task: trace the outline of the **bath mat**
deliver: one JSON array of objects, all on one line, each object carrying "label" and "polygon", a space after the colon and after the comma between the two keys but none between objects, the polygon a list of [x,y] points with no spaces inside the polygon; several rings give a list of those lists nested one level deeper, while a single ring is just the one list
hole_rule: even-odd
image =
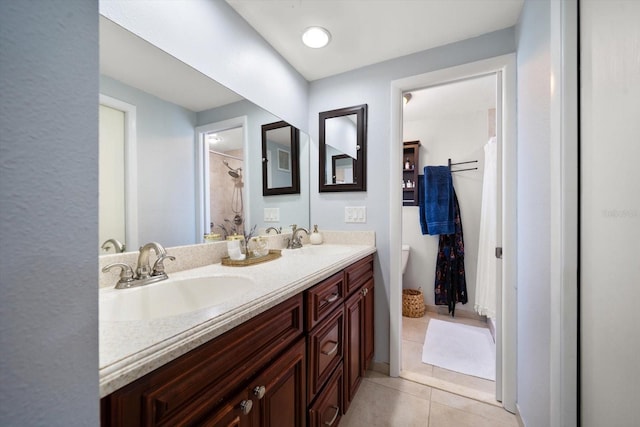
[{"label": "bath mat", "polygon": [[495,381],[495,360],[496,354],[494,342],[489,329],[434,319],[430,319],[427,328],[422,356],[422,362],[465,374]]}]

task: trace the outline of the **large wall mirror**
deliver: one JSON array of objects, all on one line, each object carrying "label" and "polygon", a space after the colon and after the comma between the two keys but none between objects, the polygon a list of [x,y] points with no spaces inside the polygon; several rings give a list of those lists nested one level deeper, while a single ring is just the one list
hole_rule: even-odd
[{"label": "large wall mirror", "polygon": [[262,168],[263,196],[300,193],[299,162],[299,130],[285,121],[281,121],[262,125]]},{"label": "large wall mirror", "polygon": [[319,192],[354,191],[366,191],[366,143],[367,121],[367,104],[322,112],[319,116],[319,165],[320,177]]},{"label": "large wall mirror", "polygon": [[[247,230],[256,225],[258,230],[271,226],[286,227],[290,224],[309,224],[309,196],[308,181],[310,140],[306,134],[300,133],[298,151],[299,175],[303,177],[298,193],[278,198],[262,197],[262,177],[260,173],[262,153],[261,135],[262,125],[281,121],[279,117],[246,100],[180,61],[100,15],[100,93],[106,96],[101,103],[117,110],[132,109],[136,113],[106,111],[114,118],[115,133],[126,133],[118,152],[111,155],[111,164],[104,162],[108,157],[100,153],[100,185],[108,183],[115,198],[100,197],[100,205],[109,209],[101,210],[99,221],[100,245],[111,238],[122,241],[128,251],[137,251],[140,244],[155,240],[167,247],[202,243],[207,232],[221,233],[220,224],[230,226],[241,220]],[[266,209],[279,208],[279,219],[275,222],[263,221]],[[114,253],[114,244],[108,244],[106,250],[99,248],[99,254]],[[223,211],[218,219],[217,210]]]}]

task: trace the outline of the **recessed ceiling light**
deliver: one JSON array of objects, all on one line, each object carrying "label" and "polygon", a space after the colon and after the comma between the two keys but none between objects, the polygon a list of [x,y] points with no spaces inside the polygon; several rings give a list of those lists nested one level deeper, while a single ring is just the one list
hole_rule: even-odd
[{"label": "recessed ceiling light", "polygon": [[218,135],[219,134],[214,133],[212,134],[208,134],[207,137],[208,141],[210,144],[214,144],[222,142],[223,138]]},{"label": "recessed ceiling light", "polygon": [[302,40],[305,45],[312,48],[321,48],[327,45],[331,38],[329,31],[321,27],[313,26],[315,27],[310,27],[305,30],[302,36]]}]

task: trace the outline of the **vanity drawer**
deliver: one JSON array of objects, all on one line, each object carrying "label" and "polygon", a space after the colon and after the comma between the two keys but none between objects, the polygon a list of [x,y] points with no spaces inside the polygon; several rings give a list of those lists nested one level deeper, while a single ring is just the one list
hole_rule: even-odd
[{"label": "vanity drawer", "polygon": [[342,405],[343,399],[343,369],[341,364],[334,372],[327,384],[323,392],[309,409],[309,427],[316,427],[337,426],[340,421],[341,415],[343,411]]},{"label": "vanity drawer", "polygon": [[247,381],[302,335],[302,296],[296,296],[261,314],[226,333],[182,356],[171,363],[152,372],[107,397],[108,401],[103,407],[109,414],[102,419],[109,425],[128,426],[144,426],[186,424],[193,423],[205,413],[236,392],[237,384]]},{"label": "vanity drawer", "polygon": [[328,278],[319,284],[309,289],[305,292],[306,318],[306,330],[310,331],[320,322],[325,318],[337,307],[343,304],[345,296],[344,278],[343,271]]},{"label": "vanity drawer", "polygon": [[309,364],[308,371],[308,401],[310,402],[314,399],[338,364],[341,364],[344,352],[344,309],[341,307],[336,310],[308,335],[308,358]]},{"label": "vanity drawer", "polygon": [[354,291],[364,284],[370,279],[373,278],[373,255],[367,257],[344,269],[344,273],[346,285],[346,295],[350,295]]}]

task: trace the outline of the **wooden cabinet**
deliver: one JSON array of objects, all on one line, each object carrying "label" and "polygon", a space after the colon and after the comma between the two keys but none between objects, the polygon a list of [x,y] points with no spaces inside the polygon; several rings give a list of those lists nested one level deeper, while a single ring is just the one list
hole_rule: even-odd
[{"label": "wooden cabinet", "polygon": [[346,326],[345,339],[344,374],[344,408],[345,414],[354,397],[362,379],[372,360],[374,349],[374,302],[373,257],[368,257],[345,269],[345,275],[353,284],[348,283],[347,287],[352,291],[345,304],[345,322]]},{"label": "wooden cabinet", "polygon": [[253,418],[253,426],[276,427],[289,427],[304,426],[306,419],[306,347],[304,338],[302,338],[276,361],[266,369],[255,380],[251,382],[248,391],[249,395],[255,400],[252,412]]},{"label": "wooden cabinet", "polygon": [[101,425],[106,426],[193,426],[276,427],[337,426],[352,399],[373,355],[373,256],[368,256],[302,293],[274,307],[101,399]]},{"label": "wooden cabinet", "polygon": [[403,142],[403,157],[402,162],[403,178],[403,206],[418,206],[418,195],[419,155],[420,142],[418,141]]},{"label": "wooden cabinet", "polygon": [[[248,389],[253,378],[260,377],[266,366],[278,364],[280,355],[303,336],[303,307],[302,296],[298,295],[261,314],[124,387],[103,399],[103,425],[124,426],[205,425],[217,420],[224,426],[223,420],[228,420],[229,425],[251,425],[251,421],[242,417],[249,417],[246,400],[251,400],[251,407],[256,405],[257,399],[249,394]],[[305,392],[302,396],[306,407]]]}]

